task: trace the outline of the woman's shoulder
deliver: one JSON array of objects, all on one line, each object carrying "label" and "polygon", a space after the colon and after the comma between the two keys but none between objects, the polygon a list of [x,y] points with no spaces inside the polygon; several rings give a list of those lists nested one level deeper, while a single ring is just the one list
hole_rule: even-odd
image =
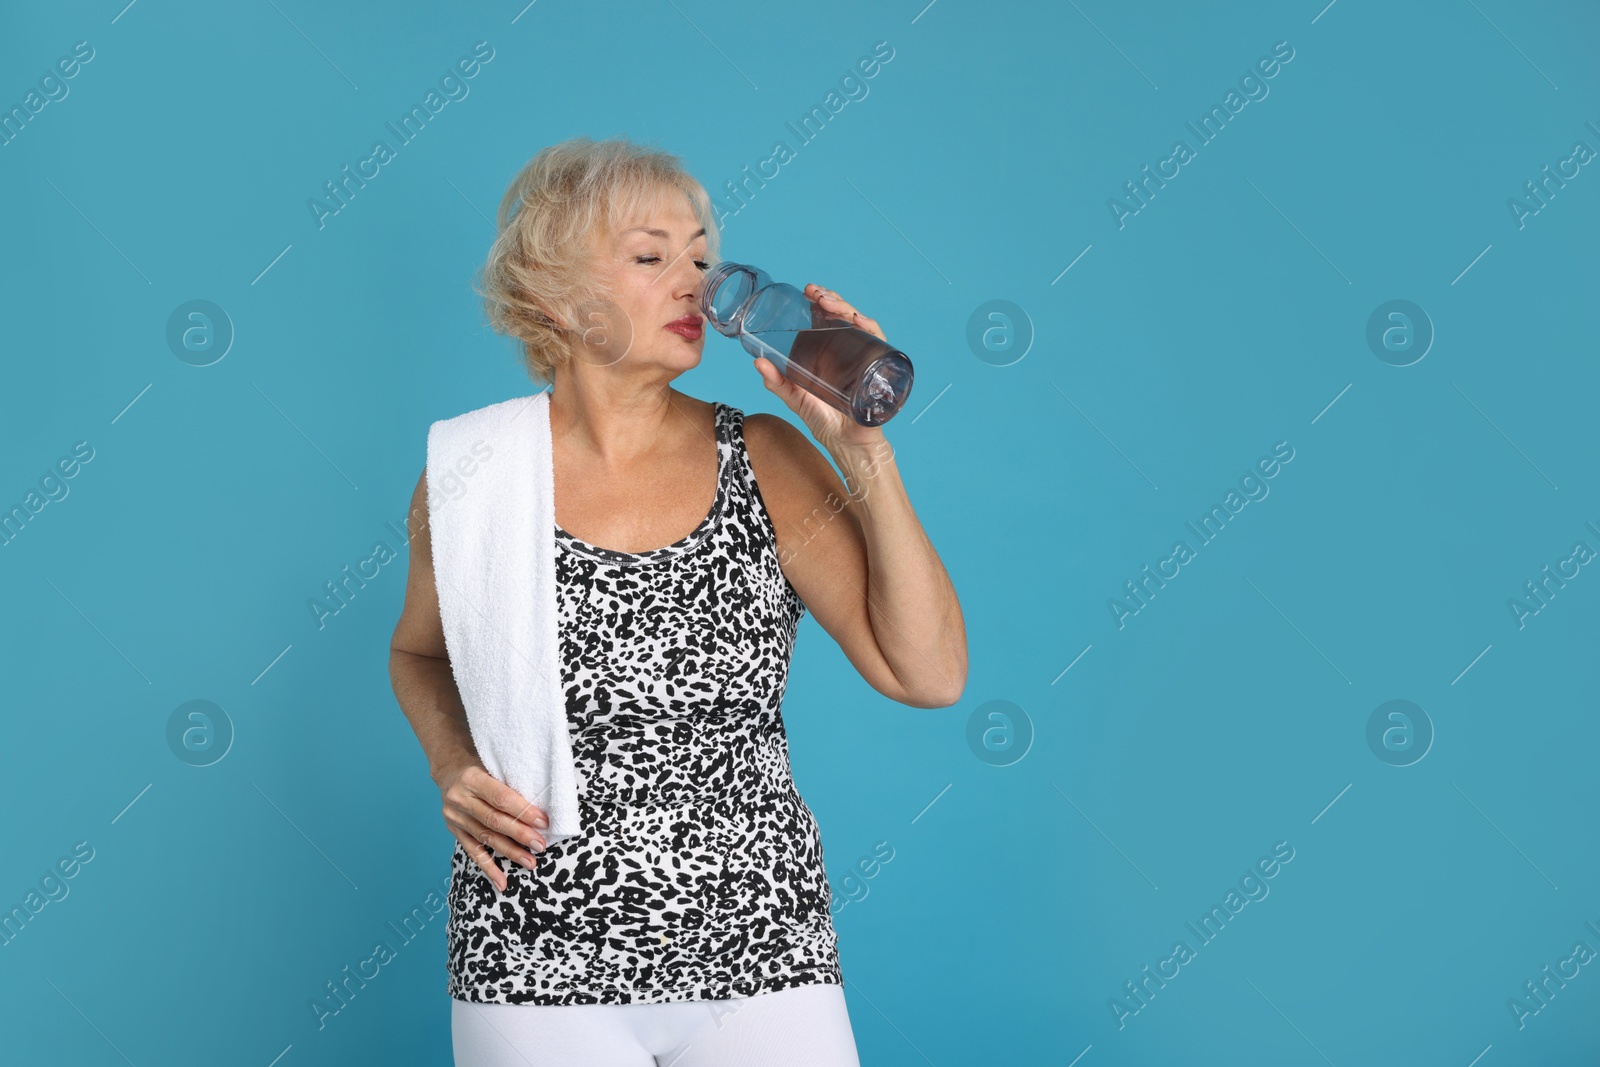
[{"label": "woman's shoulder", "polygon": [[750,466],[772,511],[783,511],[791,501],[805,501],[825,493],[837,479],[830,462],[798,426],[779,415],[763,412],[754,412],[742,417],[743,435]]},{"label": "woman's shoulder", "polygon": [[790,422],[775,414],[764,412],[745,413],[734,408],[743,427],[747,444],[766,452],[776,452],[786,456],[792,454],[799,443],[805,443],[804,435]]}]

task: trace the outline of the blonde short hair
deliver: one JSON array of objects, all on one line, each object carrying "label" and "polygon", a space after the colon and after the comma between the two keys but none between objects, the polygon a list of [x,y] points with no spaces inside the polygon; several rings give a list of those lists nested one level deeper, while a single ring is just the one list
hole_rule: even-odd
[{"label": "blonde short hair", "polygon": [[617,138],[596,142],[582,135],[540,150],[517,174],[503,195],[497,217],[497,234],[474,290],[483,297],[490,326],[499,333],[518,339],[528,374],[543,385],[553,381],[555,367],[571,358],[573,337],[584,304],[609,296],[591,266],[592,239],[618,231],[642,209],[675,191],[683,195],[706,229],[707,262],[717,263],[719,235],[710,198],[702,185],[684,169],[679,159],[667,151]]}]

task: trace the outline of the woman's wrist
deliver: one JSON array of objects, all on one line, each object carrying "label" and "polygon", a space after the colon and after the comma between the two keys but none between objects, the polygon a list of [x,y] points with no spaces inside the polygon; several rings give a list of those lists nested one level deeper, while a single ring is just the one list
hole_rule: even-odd
[{"label": "woman's wrist", "polygon": [[456,779],[465,768],[480,761],[476,754],[458,750],[448,756],[430,764],[430,776],[436,785],[442,790],[446,788],[448,783]]},{"label": "woman's wrist", "polygon": [[877,441],[864,444],[835,443],[829,447],[829,452],[838,467],[850,500],[866,504],[874,485],[887,475],[896,473],[894,451],[887,438],[881,436]]}]

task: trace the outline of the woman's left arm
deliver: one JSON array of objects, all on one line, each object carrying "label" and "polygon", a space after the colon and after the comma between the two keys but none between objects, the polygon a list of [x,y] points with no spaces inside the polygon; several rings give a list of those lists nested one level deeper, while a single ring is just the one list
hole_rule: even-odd
[{"label": "woman's left arm", "polygon": [[[873,687],[901,702],[921,707],[946,707],[960,700],[967,677],[967,643],[963,616],[951,579],[913,509],[891,448],[881,427],[864,427],[783,377],[768,359],[754,361],[768,388],[801,417],[844,475],[843,482],[820,452],[791,424],[774,416],[752,415],[745,421],[764,458],[759,476],[778,537],[779,556],[786,574],[814,616]],[[879,326],[821,287],[807,286],[807,294],[826,311],[882,338]]]},{"label": "woman's left arm", "polygon": [[[964,619],[951,579],[912,507],[890,445],[878,429],[881,446],[831,444],[828,449],[843,475],[845,487],[857,487],[852,498],[865,547],[869,617],[880,650],[901,683],[938,707],[956,704],[964,690],[967,672],[967,649]],[[910,685],[906,679],[920,679],[919,685]]]}]

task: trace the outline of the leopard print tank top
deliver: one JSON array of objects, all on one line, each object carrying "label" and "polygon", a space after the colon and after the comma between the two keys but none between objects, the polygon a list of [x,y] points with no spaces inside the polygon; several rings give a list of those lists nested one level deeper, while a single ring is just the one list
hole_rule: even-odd
[{"label": "leopard print tank top", "polygon": [[448,898],[447,949],[450,996],[473,1002],[557,1005],[651,1003],[741,997],[813,983],[842,984],[818,825],[793,784],[781,705],[803,603],[780,569],[773,529],[746,454],[741,410],[715,404],[719,480],[712,510],[693,532],[673,544],[639,554],[592,547],[555,526],[560,661],[584,832],[549,847],[532,871],[495,851],[509,881],[501,895],[456,842]]}]

